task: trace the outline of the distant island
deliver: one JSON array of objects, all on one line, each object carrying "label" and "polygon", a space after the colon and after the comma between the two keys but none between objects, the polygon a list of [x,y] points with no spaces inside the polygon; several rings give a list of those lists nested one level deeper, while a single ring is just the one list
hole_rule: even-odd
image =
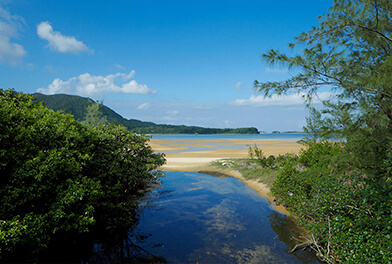
[{"label": "distant island", "polygon": [[[134,119],[126,119],[105,105],[102,104],[101,111],[108,121],[117,124],[121,124],[133,132],[141,134],[257,134],[259,133],[258,129],[254,127],[242,128],[227,128],[223,129],[217,128],[207,128],[195,126],[176,125],[156,124],[152,122],[146,122]],[[86,109],[89,104],[95,103],[93,99],[72,95],[63,94],[47,95],[39,93],[31,94],[36,97],[36,101],[43,101],[45,106],[55,111],[61,110],[74,116],[76,120],[82,121],[85,117],[86,113]]]},{"label": "distant island", "polygon": [[[306,132],[302,131],[286,131],[282,132],[278,131],[273,131],[270,133],[275,134],[303,134]],[[261,132],[260,134],[262,134]]]}]

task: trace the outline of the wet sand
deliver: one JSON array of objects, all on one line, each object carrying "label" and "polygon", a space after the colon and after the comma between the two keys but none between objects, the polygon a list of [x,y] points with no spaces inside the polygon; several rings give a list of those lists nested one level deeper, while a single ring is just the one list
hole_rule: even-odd
[{"label": "wet sand", "polygon": [[273,198],[269,193],[269,188],[264,184],[255,180],[246,180],[238,171],[210,166],[211,162],[219,159],[236,158],[244,158],[248,157],[249,146],[254,146],[255,144],[262,149],[265,156],[289,153],[297,154],[302,146],[295,141],[270,139],[250,140],[236,140],[234,139],[222,140],[158,140],[151,139],[150,144],[155,151],[166,153],[167,163],[160,169],[164,170],[190,172],[197,172],[201,171],[206,172],[217,172],[232,176],[240,180],[250,187],[256,190],[259,194],[268,199],[270,203],[274,205],[275,210],[288,215],[287,209],[282,206],[277,206],[272,202]]}]

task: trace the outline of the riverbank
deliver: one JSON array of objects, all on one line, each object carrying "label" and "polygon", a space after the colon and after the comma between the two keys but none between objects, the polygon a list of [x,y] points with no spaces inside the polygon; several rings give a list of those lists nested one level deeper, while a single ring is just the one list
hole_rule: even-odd
[{"label": "riverbank", "polygon": [[211,164],[214,161],[224,159],[247,158],[249,147],[256,145],[261,148],[266,156],[290,153],[297,154],[302,146],[295,141],[286,140],[264,139],[254,140],[238,139],[216,140],[175,140],[151,139],[150,144],[155,151],[166,153],[167,163],[160,169],[171,171],[215,173],[219,173],[234,177],[240,180],[266,198],[276,211],[289,215],[286,208],[273,202],[273,198],[270,194],[270,189],[266,184],[252,179],[247,179],[237,170],[215,166]]}]

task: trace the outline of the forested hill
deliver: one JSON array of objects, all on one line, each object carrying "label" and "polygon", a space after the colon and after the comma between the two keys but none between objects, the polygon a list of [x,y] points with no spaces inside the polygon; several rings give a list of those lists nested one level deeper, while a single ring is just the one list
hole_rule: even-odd
[{"label": "forested hill", "polygon": [[[138,133],[147,134],[157,133],[162,134],[224,134],[257,134],[258,132],[257,128],[252,127],[248,128],[223,129],[213,128],[206,128],[194,126],[174,125],[170,125],[156,124],[152,122],[146,122],[134,119],[126,119],[106,106],[102,105],[101,109],[100,109],[109,122],[120,124],[126,127],[131,131]],[[38,93],[34,93],[33,96],[35,96],[37,101],[43,101],[47,107],[56,111],[61,110],[74,115],[75,119],[82,121],[85,116],[87,106],[92,103],[96,103],[92,99],[73,95],[60,94],[50,95],[46,95]]]}]

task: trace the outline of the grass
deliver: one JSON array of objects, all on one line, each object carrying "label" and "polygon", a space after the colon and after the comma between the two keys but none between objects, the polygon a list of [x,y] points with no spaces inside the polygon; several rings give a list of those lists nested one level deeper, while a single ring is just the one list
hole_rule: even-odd
[{"label": "grass", "polygon": [[236,170],[240,172],[245,179],[256,180],[266,185],[270,188],[279,175],[286,163],[299,159],[296,155],[288,154],[280,155],[276,157],[272,155],[268,157],[265,156],[263,150],[256,145],[252,146],[249,146],[249,154],[248,158],[244,159],[225,159],[216,161],[212,163],[213,166],[221,168],[227,168]]},{"label": "grass", "polygon": [[256,180],[265,184],[270,187],[275,180],[279,172],[279,169],[265,167],[261,165],[258,159],[252,159],[225,159],[216,161],[211,164],[216,167],[236,170],[240,172],[245,179]]}]

